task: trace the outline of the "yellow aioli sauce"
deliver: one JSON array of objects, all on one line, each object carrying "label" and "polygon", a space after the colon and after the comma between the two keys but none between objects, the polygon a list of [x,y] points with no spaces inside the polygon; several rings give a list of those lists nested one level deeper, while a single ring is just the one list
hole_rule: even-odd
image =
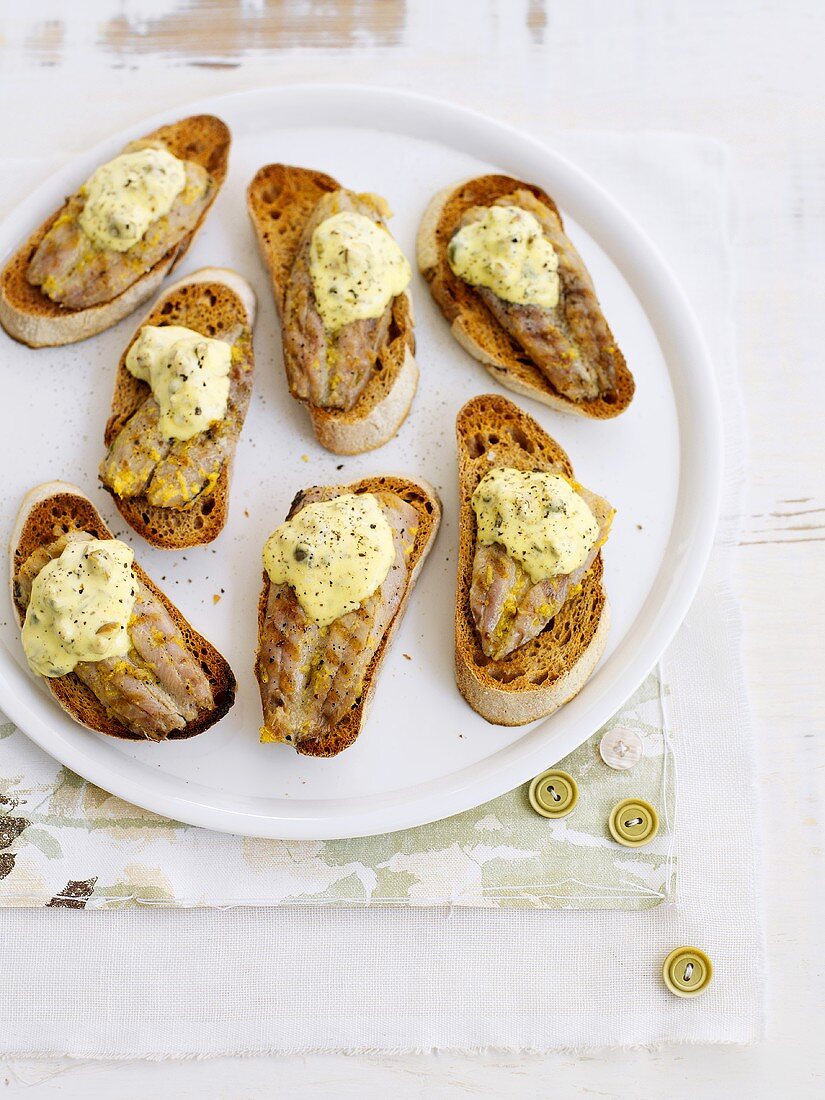
[{"label": "yellow aioli sauce", "polygon": [[151,224],[169,213],[176,197],[184,189],[186,178],[184,163],[166,150],[152,147],[123,154],[100,166],[81,189],[87,199],[78,219],[82,231],[99,248],[125,252],[141,239]]},{"label": "yellow aioli sauce", "polygon": [[280,525],[267,540],[263,550],[263,565],[272,583],[291,585],[306,615],[321,626],[327,626],[341,616],[354,610],[383,583],[395,559],[393,530],[375,496],[366,494],[343,494],[333,500],[307,505],[290,520]]},{"label": "yellow aioli sauce", "polygon": [[34,672],[47,677],[59,677],[72,671],[79,662],[97,662],[107,658],[126,655],[130,647],[128,625],[134,606],[137,588],[132,566],[134,555],[129,547],[117,539],[97,540],[69,542],[60,556],[49,561],[35,577],[22,631],[22,642],[29,665]]},{"label": "yellow aioli sauce", "polygon": [[209,338],[183,326],[144,326],[126,355],[126,366],[130,373],[149,384],[160,409],[159,428],[165,438],[186,440],[208,429],[211,424],[225,417],[229,395],[232,348],[225,341]]},{"label": "yellow aioli sauce", "polygon": [[318,311],[326,330],[333,333],[345,325],[357,320],[380,317],[391,300],[405,290],[411,279],[410,265],[389,232],[365,216],[355,212],[343,211],[324,220],[314,230],[310,244],[310,273]]},{"label": "yellow aioli sauce", "polygon": [[478,541],[484,545],[501,544],[512,558],[521,563],[533,583],[552,577],[571,573],[583,564],[599,539],[600,529],[595,517],[583,498],[563,476],[550,473],[520,471],[502,466],[492,470],[483,477],[473,494],[472,503],[476,516]]},{"label": "yellow aioli sauce", "polygon": [[551,308],[557,307],[559,296],[558,257],[551,243],[544,235],[541,224],[533,214],[516,206],[493,205],[485,209],[482,217],[463,226],[451,238],[447,251],[448,261],[453,273],[471,285],[486,287],[503,300],[524,305],[535,305]]}]

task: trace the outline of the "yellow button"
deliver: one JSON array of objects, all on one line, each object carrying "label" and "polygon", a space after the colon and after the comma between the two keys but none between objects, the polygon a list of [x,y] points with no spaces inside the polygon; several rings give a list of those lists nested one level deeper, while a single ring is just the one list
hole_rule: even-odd
[{"label": "yellow button", "polygon": [[674,995],[681,997],[695,997],[705,991],[713,976],[713,968],[709,957],[700,949],[690,946],[682,946],[671,952],[664,961],[662,972],[664,982]]},{"label": "yellow button", "polygon": [[549,770],[535,777],[530,784],[528,796],[531,805],[536,812],[547,818],[560,818],[566,816],[575,808],[578,800],[578,788],[574,779],[567,773],[557,770]]},{"label": "yellow button", "polygon": [[659,822],[657,813],[653,806],[641,799],[632,798],[621,801],[613,808],[608,823],[610,833],[617,842],[625,846],[632,847],[643,846],[652,840],[658,832]]}]

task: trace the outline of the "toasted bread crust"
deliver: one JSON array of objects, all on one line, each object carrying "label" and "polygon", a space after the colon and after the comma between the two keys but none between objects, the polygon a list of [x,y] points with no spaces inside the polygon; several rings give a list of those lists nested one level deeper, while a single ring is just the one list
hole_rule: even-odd
[{"label": "toasted bread crust", "polygon": [[[344,719],[320,738],[300,741],[296,744],[297,751],[305,756],[330,757],[336,755],[351,745],[357,738],[367,717],[373,698],[380,668],[396,630],[402,618],[412,589],[422,566],[433,544],[441,519],[441,504],[435,489],[425,481],[394,476],[377,476],[360,480],[352,485],[335,487],[338,493],[391,491],[415,507],[419,514],[420,521],[410,559],[410,566],[406,588],[398,608],[367,670],[361,698]],[[260,637],[263,629],[270,585],[268,574],[263,570],[263,584],[258,609],[258,628]],[[287,518],[291,518],[299,508],[306,491],[301,491],[293,500]]]},{"label": "toasted bread crust", "polygon": [[[56,527],[63,530],[74,528],[86,531],[97,538],[106,539],[114,537],[90,500],[75,485],[56,481],[36,487],[23,500],[12,535],[10,550],[12,601],[21,628],[26,614],[14,598],[14,579],[21,565],[37,547],[54,540]],[[166,740],[189,738],[203,732],[221,719],[234,704],[236,681],[228,662],[208,641],[195,631],[175,606],[135,561],[134,570],[138,578],[163,603],[183,637],[188,649],[196,655],[209,679],[215,708],[181,729],[171,731]],[[46,683],[61,706],[75,721],[94,731],[122,739],[140,741],[146,740],[111,718],[89,688],[72,673],[58,678],[47,678]]]},{"label": "toasted bread crust", "polygon": [[453,273],[447,260],[446,247],[457,228],[462,215],[472,206],[486,206],[517,189],[529,190],[561,219],[561,215],[552,199],[540,187],[503,175],[488,175],[465,181],[435,194],[425,211],[418,231],[416,248],[419,270],[430,285],[434,297],[449,323],[454,337],[467,352],[484,364],[490,374],[503,386],[563,412],[595,419],[607,419],[617,416],[627,408],[633,397],[635,383],[622,354],[618,352],[616,398],[576,402],[558,392],[518,345],[498,323],[472,288]]},{"label": "toasted bread crust", "polygon": [[[116,375],[111,414],[104,433],[105,446],[109,448],[120,431],[151,391],[148,384],[135,378],[126,367],[126,356],[144,325],[177,324],[208,335],[240,324],[250,332],[249,354],[250,370],[254,372],[254,355],[252,350],[251,335],[255,317],[255,297],[251,287],[239,274],[227,269],[203,268],[171,285],[140,323],[120,359]],[[183,549],[211,542],[219,535],[226,523],[233,463],[231,459],[224,464],[212,491],[200,494],[187,508],[165,508],[150,504],[145,496],[120,498],[105,485],[125,521],[150,544],[161,549]]]},{"label": "toasted bread crust", "polygon": [[566,453],[535,421],[504,397],[484,394],[464,404],[456,420],[459,479],[459,554],[455,628],[455,662],[457,686],[471,707],[491,723],[510,726],[521,725],[549,715],[578,693],[593,671],[605,648],[610,619],[608,601],[602,584],[603,566],[600,552],[583,580],[580,593],[567,601],[541,634],[504,658],[492,661],[483,654],[470,607],[469,596],[475,550],[476,522],[471,499],[479,480],[496,464],[523,470],[554,470],[573,478],[573,468]]},{"label": "toasted bread crust", "polygon": [[194,229],[152,268],[122,293],[110,301],[82,309],[71,309],[54,302],[37,287],[31,285],[26,277],[29,262],[44,236],[63,211],[63,206],[49,217],[10,258],[0,274],[0,324],[13,338],[32,347],[59,346],[83,340],[110,327],[125,317],[154,294],[166,276],[184,256],[219,192],[226,175],[231,137],[227,126],[215,116],[200,115],[189,117],[159,128],[144,137],[163,142],[174,155],[202,165],[211,175],[215,183],[213,194]]},{"label": "toasted bread crust", "polygon": [[[414,358],[414,319],[410,295],[406,292],[395,299],[387,342],[381,352],[373,374],[355,405],[349,410],[324,409],[307,405],[317,439],[328,451],[348,455],[361,453],[381,446],[395,435],[407,417],[417,386],[419,374]],[[341,189],[341,185],[329,175],[311,170],[282,164],[270,164],[258,170],[247,190],[248,209],[262,258],[270,274],[276,307],[282,317],[289,276],[305,225],[322,195]]]}]

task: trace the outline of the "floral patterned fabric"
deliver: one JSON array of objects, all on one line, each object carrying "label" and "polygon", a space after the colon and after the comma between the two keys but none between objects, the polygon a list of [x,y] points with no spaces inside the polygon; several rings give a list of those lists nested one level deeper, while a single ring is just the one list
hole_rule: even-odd
[{"label": "floral patterned fabric", "polygon": [[[194,828],[134,807],[82,779],[47,756],[10,723],[0,724],[0,905],[114,908],[135,905],[199,906],[308,904],[642,909],[673,899],[675,875],[673,851],[674,774],[671,738],[665,722],[665,687],[653,673],[620,712],[587,742],[557,764],[579,783],[579,803],[568,817],[552,821],[533,812],[525,786],[452,818],[406,831],[364,839],[329,841],[282,841],[231,836]],[[641,849],[623,848],[611,839],[606,824],[612,806],[630,795],[648,800],[659,810],[660,828],[656,839]],[[644,758],[629,771],[618,772],[603,764],[598,750],[602,734],[617,725],[635,731],[643,738]]]}]

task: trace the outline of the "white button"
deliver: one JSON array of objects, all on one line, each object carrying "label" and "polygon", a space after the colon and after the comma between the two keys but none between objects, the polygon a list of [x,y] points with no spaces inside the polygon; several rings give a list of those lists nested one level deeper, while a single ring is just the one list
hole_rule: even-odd
[{"label": "white button", "polygon": [[641,758],[643,754],[643,746],[641,737],[635,732],[626,728],[616,727],[603,735],[599,746],[600,754],[605,764],[616,770],[622,771],[631,769]]}]

